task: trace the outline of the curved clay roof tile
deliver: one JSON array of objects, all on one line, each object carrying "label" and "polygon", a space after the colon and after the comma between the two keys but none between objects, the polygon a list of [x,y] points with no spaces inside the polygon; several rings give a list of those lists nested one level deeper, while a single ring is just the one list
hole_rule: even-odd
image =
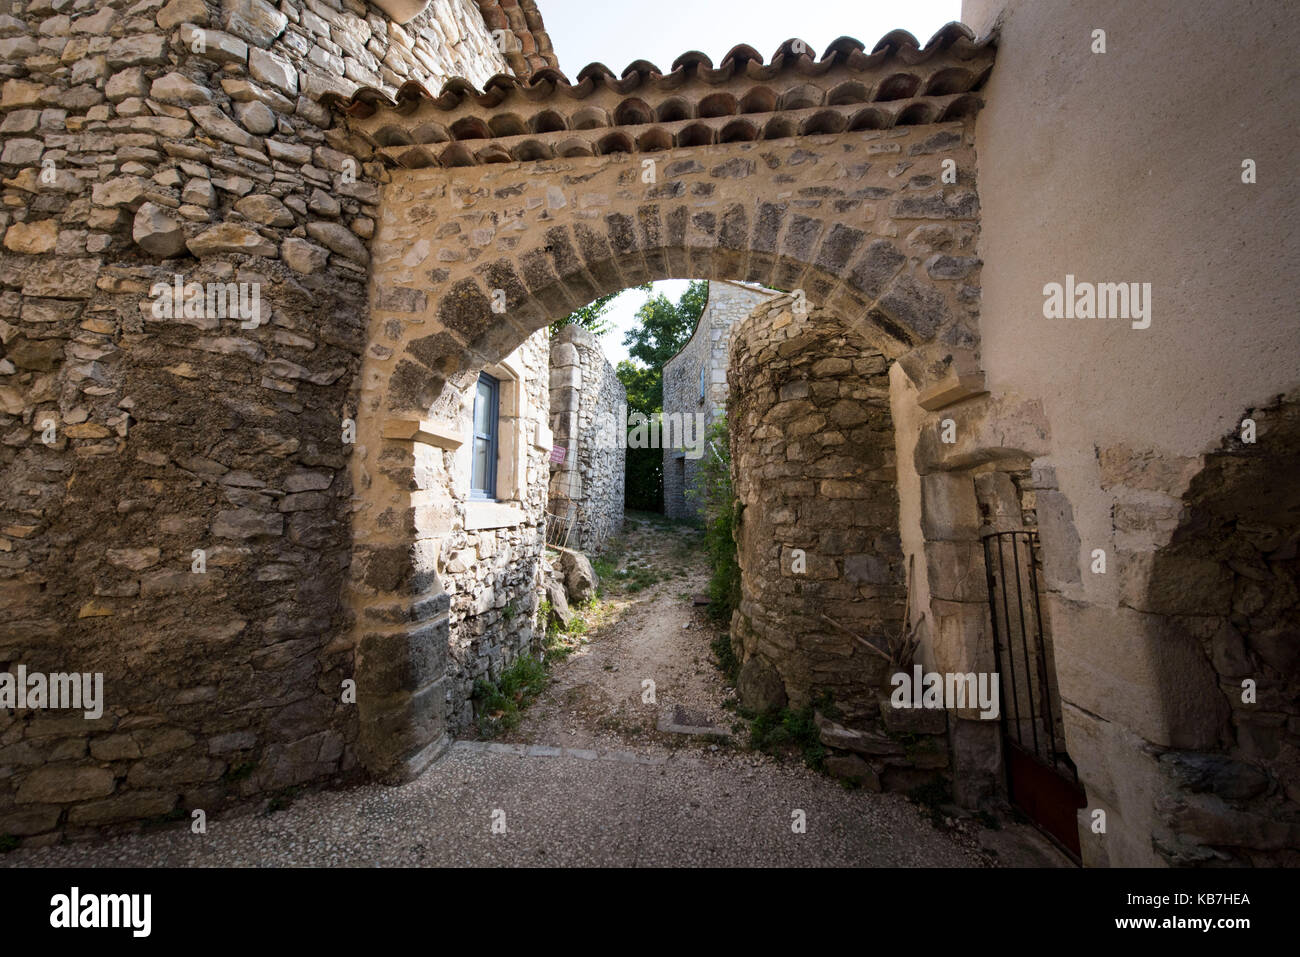
[{"label": "curved clay roof tile", "polygon": [[487,164],[512,162],[513,158],[509,151],[499,144],[490,144],[477,152],[476,158],[480,163]]},{"label": "curved clay roof tile", "polygon": [[728,51],[721,61],[721,66],[725,66],[729,63],[735,62],[742,67],[749,62],[756,62],[761,65],[764,63],[764,57],[753,47],[746,44],[738,44]]},{"label": "curved clay roof tile", "polygon": [[405,128],[395,124],[391,124],[383,127],[374,133],[374,138],[379,147],[388,147],[408,145],[414,145],[414,138]]},{"label": "curved clay roof tile", "polygon": [[874,53],[886,49],[901,50],[909,47],[919,49],[920,45],[915,36],[906,30],[898,29],[889,32],[878,41],[871,51]]},{"label": "curved clay roof tile", "polygon": [[381,91],[373,88],[361,88],[353,95],[352,103],[362,103],[372,106],[378,105],[391,106],[395,105],[394,101],[392,100]]},{"label": "curved clay roof tile", "polygon": [[523,162],[552,159],[553,151],[549,145],[536,139],[528,139],[516,145],[511,151],[512,155],[517,161]]},{"label": "curved clay roof tile", "polygon": [[948,121],[974,115],[978,110],[981,104],[980,98],[972,94],[964,94],[953,99],[947,106],[940,117],[940,121]]},{"label": "curved clay roof tile", "polygon": [[962,39],[974,42],[975,34],[969,27],[959,21],[951,21],[935,32],[926,45],[926,49],[937,46],[948,46]]},{"label": "curved clay roof tile", "polygon": [[821,56],[823,60],[828,59],[835,55],[841,55],[846,59],[854,53],[865,50],[865,44],[854,38],[846,36],[841,36],[832,42]]},{"label": "curved clay roof tile", "polygon": [[[975,42],[971,29],[954,21],[937,31],[923,50],[910,32],[896,29],[882,37],[868,54],[863,43],[847,35],[832,41],[819,61],[807,43],[794,37],[781,44],[768,64],[753,47],[742,43],[732,48],[716,70],[703,52],[689,51],[677,58],[668,74],[644,58],[630,63],[619,78],[600,61],[585,66],[574,84],[556,67],[552,54],[530,74],[522,77],[498,74],[488,79],[481,93],[464,77],[449,78],[436,97],[418,81],[403,82],[392,99],[379,89],[362,86],[349,99],[333,92],[322,94],[321,103],[361,120],[371,118],[380,107],[407,115],[425,101],[444,112],[456,111],[469,96],[480,109],[492,110],[517,93],[534,102],[550,99],[562,91],[571,100],[583,100],[604,86],[624,96],[642,88],[666,95],[696,77],[711,85],[719,85],[739,75],[758,85],[788,73],[810,78],[826,74],[839,64],[850,72],[862,74],[888,68],[887,63],[898,64],[883,80],[876,80],[876,99],[903,99],[916,95],[920,78],[905,70],[944,53],[959,60],[971,60],[995,45],[995,34]],[[927,95],[949,95],[979,88],[991,69],[991,62],[982,62],[966,75],[950,68],[928,78]],[[533,0],[478,0],[498,12],[523,9],[526,18],[537,8]]]},{"label": "curved clay roof tile", "polygon": [[707,69],[713,69],[712,60],[704,53],[696,50],[692,50],[682,54],[674,61],[670,69],[674,73],[679,69],[685,69],[698,68],[701,64]]},{"label": "curved clay roof tile", "polygon": [[520,84],[516,78],[508,74],[497,73],[493,75],[485,84],[483,90],[486,93],[499,89],[504,93],[508,94],[519,88]]},{"label": "curved clay roof tile", "polygon": [[420,169],[440,165],[436,157],[431,154],[425,147],[417,146],[396,155],[396,161],[399,166],[409,169]]},{"label": "curved clay roof tile", "polygon": [[651,152],[670,149],[674,146],[672,134],[666,131],[661,127],[657,126],[641,134],[637,141],[637,146],[641,152]]},{"label": "curved clay roof tile", "polygon": [[549,99],[554,89],[552,84],[543,83],[536,85],[517,85],[516,90],[526,99],[533,102]]},{"label": "curved clay roof tile", "polygon": [[439,153],[437,157],[443,167],[466,167],[475,165],[474,160],[474,154],[466,144],[458,142],[454,142]]},{"label": "curved clay roof tile", "polygon": [[536,71],[529,79],[529,86],[536,86],[548,81],[554,83],[558,86],[570,86],[572,85],[566,76],[556,68],[549,67]]},{"label": "curved clay roof tile", "polygon": [[631,74],[636,74],[643,77],[658,76],[662,75],[662,71],[654,64],[647,60],[639,59],[625,67],[621,77],[626,78]]},{"label": "curved clay roof tile", "polygon": [[[448,79],[442,88],[441,95],[445,96],[449,93],[454,93],[466,97],[478,97],[481,93],[470,80],[460,76],[455,76]],[[404,84],[402,89],[406,88],[409,84]]]},{"label": "curved clay roof tile", "polygon": [[577,74],[577,78],[580,83],[584,81],[589,77],[598,82],[607,80],[612,81],[620,79],[611,69],[601,62],[592,62],[587,65]]},{"label": "curved clay roof tile", "polygon": [[595,155],[594,147],[582,138],[575,137],[564,140],[555,147],[555,156],[564,157],[590,156]]},{"label": "curved clay roof tile", "polygon": [[790,38],[782,43],[772,57],[771,64],[777,66],[785,61],[796,60],[806,58],[810,61],[814,59],[813,48],[805,41],[799,38]]}]

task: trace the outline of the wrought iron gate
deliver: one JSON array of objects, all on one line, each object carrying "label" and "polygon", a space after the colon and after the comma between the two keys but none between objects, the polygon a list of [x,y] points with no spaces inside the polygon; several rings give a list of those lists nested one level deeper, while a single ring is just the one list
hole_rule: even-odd
[{"label": "wrought iron gate", "polygon": [[1062,715],[1049,636],[1045,633],[1038,584],[1039,540],[1035,530],[992,532],[983,539],[1001,698],[1000,708],[1008,791],[1012,802],[1078,859],[1080,852],[1076,811],[1087,803],[1074,764],[1066,751]]}]

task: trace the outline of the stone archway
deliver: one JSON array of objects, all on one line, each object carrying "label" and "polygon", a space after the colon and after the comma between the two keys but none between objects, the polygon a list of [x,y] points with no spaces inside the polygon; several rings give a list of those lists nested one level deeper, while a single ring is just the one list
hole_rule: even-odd
[{"label": "stone archway", "polygon": [[816,63],[796,40],[784,45],[768,66],[749,48],[737,47],[716,71],[702,54],[687,54],[664,76],[648,64],[634,64],[621,80],[593,66],[571,87],[544,70],[526,87],[503,81],[479,96],[453,84],[437,99],[408,86],[396,106],[381,107],[375,96],[359,94],[347,105],[357,149],[387,166],[372,265],[369,340],[358,403],[352,601],[356,622],[363,761],[380,777],[404,778],[437,756],[447,739],[445,655],[453,610],[440,574],[444,542],[466,526],[450,471],[459,446],[464,390],[482,368],[501,361],[554,319],[608,292],[653,279],[710,278],[755,282],[785,290],[822,306],[907,372],[925,409],[936,409],[983,391],[978,362],[978,261],[973,256],[977,213],[971,119],[993,53],[954,25],[921,50],[893,34],[868,55],[856,41],[840,40]]}]

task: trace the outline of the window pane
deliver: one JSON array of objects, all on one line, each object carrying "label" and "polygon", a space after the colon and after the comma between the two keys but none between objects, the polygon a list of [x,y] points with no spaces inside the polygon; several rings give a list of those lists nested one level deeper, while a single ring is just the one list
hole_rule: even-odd
[{"label": "window pane", "polygon": [[491,494],[491,490],[487,489],[486,485],[489,472],[489,457],[490,445],[487,440],[475,437],[473,441],[472,489]]},{"label": "window pane", "polygon": [[481,435],[491,434],[492,390],[489,384],[481,380],[478,383],[474,411],[474,432]]}]

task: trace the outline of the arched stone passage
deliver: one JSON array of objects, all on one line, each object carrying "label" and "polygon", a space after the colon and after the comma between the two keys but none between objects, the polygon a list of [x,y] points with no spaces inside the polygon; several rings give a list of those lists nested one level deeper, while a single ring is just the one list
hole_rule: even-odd
[{"label": "arched stone passage", "polygon": [[[648,280],[674,278],[734,279],[786,289],[822,307],[882,355],[899,362],[926,395],[948,400],[979,388],[977,326],[979,261],[973,257],[977,208],[969,119],[933,124],[665,150],[648,157],[575,155],[541,161],[393,171],[385,187],[372,266],[369,342],[357,415],[359,449],[352,460],[358,497],[352,583],[360,671],[376,669],[384,675],[359,702],[365,763],[383,777],[406,777],[437,755],[446,742],[447,710],[461,707],[455,686],[437,669],[392,669],[392,654],[438,655],[428,645],[448,643],[455,616],[446,599],[447,544],[465,530],[464,506],[449,483],[470,384],[478,372],[516,350],[549,322],[598,297]],[[542,442],[528,453],[541,466]]]},{"label": "arched stone passage", "polygon": [[786,703],[799,710],[828,694],[846,722],[874,719],[878,712],[877,691],[887,685],[888,662],[854,639],[854,633],[885,650],[901,631],[906,595],[904,560],[898,528],[899,514],[887,360],[820,307],[805,308],[787,295],[761,306],[733,331],[728,379],[732,391],[728,409],[736,492],[741,508],[737,543],[742,575],[742,604],[733,619],[732,634],[742,666],[739,690],[743,706],[760,712]]}]

